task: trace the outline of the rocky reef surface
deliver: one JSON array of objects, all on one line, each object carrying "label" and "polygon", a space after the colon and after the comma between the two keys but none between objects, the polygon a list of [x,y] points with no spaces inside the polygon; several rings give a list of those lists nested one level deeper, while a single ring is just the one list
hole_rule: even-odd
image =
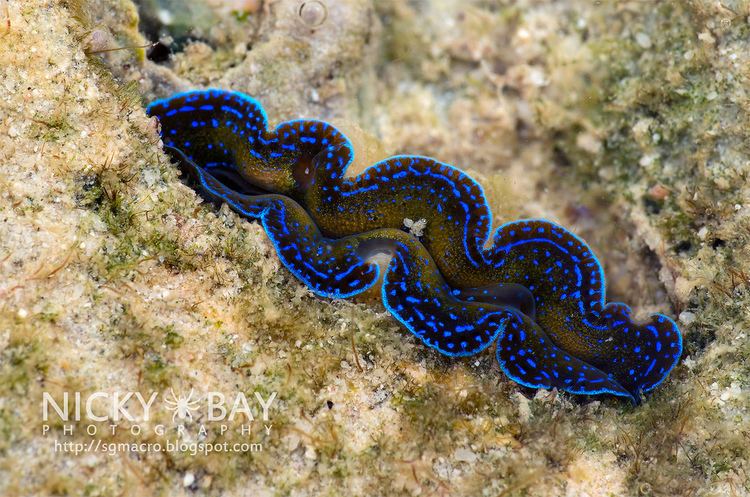
[{"label": "rocky reef surface", "polygon": [[[0,495],[576,495],[750,495],[750,130],[750,7],[741,2],[402,0],[235,0],[231,1],[30,0],[0,3],[0,216]],[[374,303],[317,299],[281,266],[261,227],[200,202],[161,149],[156,123],[144,114],[144,103],[180,90],[211,86],[243,91],[263,101],[272,122],[302,117],[329,119],[354,139],[357,171],[390,154],[427,154],[471,172],[485,187],[497,222],[541,215],[564,224],[585,238],[600,256],[609,279],[608,298],[631,303],[637,313],[664,312],[677,318],[685,337],[684,360],[640,408],[613,398],[585,398],[521,388],[502,375],[491,353],[458,361],[442,357],[421,346]],[[42,420],[42,396],[77,392],[158,392],[151,419],[68,423]],[[162,408],[162,401],[194,389],[198,399],[210,391],[246,395],[255,419],[246,434],[233,422],[224,433],[197,411],[192,419]],[[202,453],[133,450],[64,452],[54,441],[97,445],[166,442],[258,443],[262,450]],[[266,422],[254,394],[267,398],[277,393]],[[186,430],[178,432],[172,418],[177,414]]]}]

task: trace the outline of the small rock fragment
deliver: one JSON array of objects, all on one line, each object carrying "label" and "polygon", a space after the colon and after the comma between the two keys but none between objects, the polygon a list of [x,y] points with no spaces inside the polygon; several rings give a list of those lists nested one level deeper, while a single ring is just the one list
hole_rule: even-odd
[{"label": "small rock fragment", "polygon": [[635,35],[635,40],[638,45],[642,48],[647,49],[651,48],[652,44],[650,37],[646,33],[640,32]]},{"label": "small rock fragment", "polygon": [[692,312],[688,311],[684,311],[680,313],[678,318],[680,322],[686,325],[688,325],[692,323],[696,320],[697,316]]},{"label": "small rock fragment", "polygon": [[649,189],[648,194],[653,200],[661,201],[668,197],[670,190],[664,186],[660,184],[656,184]]},{"label": "small rock fragment", "polygon": [[409,230],[409,233],[417,237],[421,237],[424,233],[427,224],[427,220],[423,218],[416,221],[414,221],[406,217],[403,222],[404,226]]},{"label": "small rock fragment", "polygon": [[471,463],[475,462],[478,458],[478,457],[473,451],[468,448],[458,448],[454,453],[454,458],[458,461],[466,462]]},{"label": "small rock fragment", "polygon": [[186,487],[190,487],[195,481],[195,477],[193,473],[191,472],[187,472],[184,474],[183,481],[183,486]]}]

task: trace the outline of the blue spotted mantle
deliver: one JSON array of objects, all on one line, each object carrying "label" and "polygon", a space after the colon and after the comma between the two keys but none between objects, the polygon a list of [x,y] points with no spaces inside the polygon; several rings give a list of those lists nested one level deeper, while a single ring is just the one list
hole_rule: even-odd
[{"label": "blue spotted mantle", "polygon": [[[601,265],[586,243],[561,226],[540,218],[508,222],[492,233],[492,216],[480,185],[458,169],[425,156],[395,156],[378,163],[353,178],[344,174],[354,155],[349,139],[329,124],[313,120],[287,121],[270,130],[265,112],[258,102],[244,94],[215,90],[182,93],[148,105],[148,114],[158,117],[166,150],[176,159],[204,199],[227,204],[242,216],[261,222],[286,268],[318,295],[331,298],[351,298],[379,284],[384,307],[424,344],[447,356],[471,356],[496,343],[496,357],[503,372],[513,381],[531,388],[556,388],[575,394],[611,394],[637,401],[665,379],[682,355],[682,337],[675,323],[665,315],[655,314],[642,323],[632,322],[628,305],[605,302],[605,280]],[[405,219],[427,222],[418,237],[405,230]]]}]

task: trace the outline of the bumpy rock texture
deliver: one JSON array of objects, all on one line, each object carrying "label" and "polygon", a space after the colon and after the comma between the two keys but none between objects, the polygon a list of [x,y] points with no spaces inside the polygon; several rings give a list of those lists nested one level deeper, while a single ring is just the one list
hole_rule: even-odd
[{"label": "bumpy rock texture", "polygon": [[[168,15],[175,2],[143,2],[144,34],[139,31],[137,7],[129,0],[0,2],[0,294],[0,492],[4,495],[720,495],[749,495],[750,278],[750,9],[739,2],[634,2],[435,0],[419,2],[356,0],[194,2],[193,8]],[[639,312],[662,311],[678,316],[685,335],[685,360],[639,409],[612,398],[583,399],[521,389],[503,377],[490,353],[464,360],[445,359],[420,346],[376,305],[316,299],[281,267],[260,227],[201,203],[161,152],[156,126],[143,112],[144,101],[204,85],[242,90],[261,99],[273,122],[300,117],[330,119],[352,136],[358,155],[356,169],[396,152],[428,154],[471,171],[484,184],[498,222],[523,216],[545,216],[565,224],[588,240],[602,259],[610,280],[609,297],[631,303]],[[159,392],[151,420],[121,421],[113,434],[107,422],[93,422],[99,433],[90,437],[81,422],[70,436],[56,420],[43,435],[42,394],[60,398],[63,392]],[[180,435],[162,401],[172,388],[177,393],[246,393],[255,417],[248,436],[231,424],[224,435],[198,411]],[[54,440],[90,443],[163,442],[167,440],[262,443],[263,451],[190,455],[178,452],[60,453]],[[143,46],[160,34],[172,36],[174,55],[158,64],[146,58]],[[278,393],[266,424],[252,394]],[[127,431],[134,422],[143,428],[139,436]],[[198,13],[191,32],[180,31]]]}]

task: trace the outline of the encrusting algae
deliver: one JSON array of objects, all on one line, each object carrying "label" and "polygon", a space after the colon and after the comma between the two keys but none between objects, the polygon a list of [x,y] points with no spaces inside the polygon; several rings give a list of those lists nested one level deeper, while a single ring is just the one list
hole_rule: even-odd
[{"label": "encrusting algae", "polygon": [[[748,35],[750,11],[738,2],[646,5],[642,2],[496,2],[326,0],[327,20],[314,28],[298,20],[299,1],[281,0],[242,12],[212,7],[217,23],[197,40],[176,44],[171,57],[156,64],[143,47],[103,52],[109,48],[148,46],[153,40],[138,32],[138,10],[131,1],[31,1],[0,4],[0,158],[4,172],[0,182],[0,491],[4,495],[288,495],[429,495],[748,495],[750,320],[748,236]],[[395,153],[426,154],[470,171],[484,186],[498,224],[513,217],[545,217],[570,227],[594,246],[612,280],[607,298],[633,301],[634,308],[676,316],[685,336],[685,359],[640,408],[614,399],[577,399],[561,393],[526,391],[500,375],[491,353],[464,360],[448,360],[422,347],[381,310],[371,305],[315,298],[282,267],[260,226],[200,202],[162,151],[155,123],[143,112],[146,101],[204,85],[232,89],[261,98],[273,119],[320,118],[354,134],[360,168]],[[199,396],[215,390],[231,400],[242,391],[254,416],[249,435],[230,427],[225,434],[194,412],[181,441],[262,443],[262,450],[189,455],[181,452],[56,453],[54,440],[103,443],[160,442],[177,438],[170,410],[154,409],[140,436],[131,435],[128,420],[113,434],[102,421],[93,437],[80,427],[69,437],[57,421],[44,436],[41,408],[44,391],[59,399],[64,392],[149,392],[186,394],[193,388]],[[277,392],[265,423],[255,393],[266,399]],[[163,436],[153,430],[158,423],[170,428]]]}]

